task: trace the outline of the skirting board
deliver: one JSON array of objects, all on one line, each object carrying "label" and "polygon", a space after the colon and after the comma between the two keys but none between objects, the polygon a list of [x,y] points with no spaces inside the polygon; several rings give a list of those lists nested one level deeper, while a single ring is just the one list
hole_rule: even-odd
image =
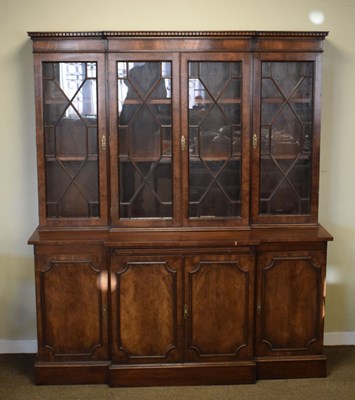
[{"label": "skirting board", "polygon": [[0,339],[0,354],[9,354],[32,353],[36,353],[37,351],[37,340],[6,340]]},{"label": "skirting board", "polygon": [[[0,340],[0,354],[37,353],[37,340]],[[324,335],[324,346],[349,345],[355,345],[355,332],[326,332]]]},{"label": "skirting board", "polygon": [[326,346],[347,345],[355,345],[355,332],[326,332],[324,335],[324,345]]}]

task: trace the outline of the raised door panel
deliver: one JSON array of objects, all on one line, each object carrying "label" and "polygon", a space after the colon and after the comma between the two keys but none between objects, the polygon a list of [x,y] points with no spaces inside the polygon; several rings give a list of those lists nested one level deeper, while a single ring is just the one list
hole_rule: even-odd
[{"label": "raised door panel", "polygon": [[108,355],[107,304],[107,272],[104,262],[104,258],[102,254],[82,253],[82,249],[77,249],[77,253],[61,254],[61,249],[55,249],[59,252],[54,255],[37,254],[36,259],[36,279],[38,310],[38,352],[40,361],[90,361],[107,360]]},{"label": "raised door panel", "polygon": [[252,219],[254,223],[308,223],[317,221],[318,209],[320,108],[320,87],[321,71],[320,54],[309,53],[305,54],[297,53],[289,54],[267,53],[255,55],[254,86],[254,101],[252,149],[253,159],[253,182]]},{"label": "raised door panel", "polygon": [[271,356],[317,354],[321,352],[323,341],[325,274],[325,252],[280,252],[278,253],[266,253],[261,255],[258,260],[257,273],[258,286],[257,303],[257,323],[256,352],[258,356]]},{"label": "raised door panel", "polygon": [[183,216],[185,225],[196,226],[213,226],[244,225],[248,224],[249,206],[249,180],[248,175],[249,153],[250,67],[250,55],[245,53],[212,53],[207,54],[197,53],[183,54],[181,63],[182,77],[181,107],[182,113],[181,147],[183,164]]},{"label": "raised door panel", "polygon": [[114,362],[123,363],[154,363],[182,361],[182,332],[181,323],[182,259],[177,257],[127,257],[114,254],[111,259],[112,325],[112,356]]},{"label": "raised door panel", "polygon": [[251,358],[253,349],[253,314],[254,257],[250,255],[236,256],[231,255],[225,256],[210,256],[201,257],[190,257],[186,259],[185,307],[186,329],[186,360],[198,362],[207,361],[223,361],[242,360]]},{"label": "raised door panel", "polygon": [[106,140],[105,87],[105,60],[103,54],[60,54],[35,54],[35,81],[39,194],[40,225],[49,226],[107,225],[107,189]]}]

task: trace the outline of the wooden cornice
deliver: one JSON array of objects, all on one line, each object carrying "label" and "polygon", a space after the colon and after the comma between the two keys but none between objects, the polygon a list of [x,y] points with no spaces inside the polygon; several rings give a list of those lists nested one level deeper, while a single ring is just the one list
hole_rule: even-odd
[{"label": "wooden cornice", "polygon": [[32,40],[49,39],[55,40],[66,39],[90,39],[125,38],[167,38],[165,37],[180,38],[208,37],[215,38],[260,38],[264,37],[285,38],[313,38],[324,39],[328,34],[328,32],[322,31],[98,31],[87,31],[85,32],[28,32],[28,34]]}]

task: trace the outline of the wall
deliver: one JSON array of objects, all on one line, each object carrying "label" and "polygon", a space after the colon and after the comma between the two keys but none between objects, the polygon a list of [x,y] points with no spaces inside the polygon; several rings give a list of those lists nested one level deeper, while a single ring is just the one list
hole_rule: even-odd
[{"label": "wall", "polygon": [[[103,4],[92,0],[63,0],[59,2],[44,0],[0,0],[0,168],[1,196],[0,219],[0,351],[30,351],[35,345],[36,330],[35,321],[35,304],[32,248],[25,243],[37,224],[37,198],[36,183],[34,106],[31,44],[26,31],[137,30],[330,30],[330,35],[325,44],[322,134],[320,221],[335,237],[335,241],[329,245],[329,257],[326,329],[328,343],[355,343],[355,314],[352,309],[355,290],[355,223],[355,159],[352,152],[355,147],[354,122],[355,66],[355,0],[300,0],[296,1],[274,0],[256,0],[252,2],[240,0],[181,0],[177,2],[159,0],[141,1],[106,0]],[[312,10],[320,10],[325,16],[324,22],[318,25],[311,22],[309,15]]]}]

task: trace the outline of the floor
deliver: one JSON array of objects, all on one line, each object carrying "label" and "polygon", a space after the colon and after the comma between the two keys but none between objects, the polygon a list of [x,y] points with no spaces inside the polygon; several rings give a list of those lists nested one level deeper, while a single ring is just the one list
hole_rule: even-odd
[{"label": "floor", "polygon": [[110,388],[105,385],[51,386],[38,386],[34,385],[33,371],[34,355],[0,355],[0,400],[116,400],[120,399],[125,400],[222,400],[282,400],[355,400],[355,346],[347,346],[345,347],[327,347],[325,351],[328,358],[328,374],[327,378],[313,379],[259,381],[253,385],[184,387],[130,388]]}]

